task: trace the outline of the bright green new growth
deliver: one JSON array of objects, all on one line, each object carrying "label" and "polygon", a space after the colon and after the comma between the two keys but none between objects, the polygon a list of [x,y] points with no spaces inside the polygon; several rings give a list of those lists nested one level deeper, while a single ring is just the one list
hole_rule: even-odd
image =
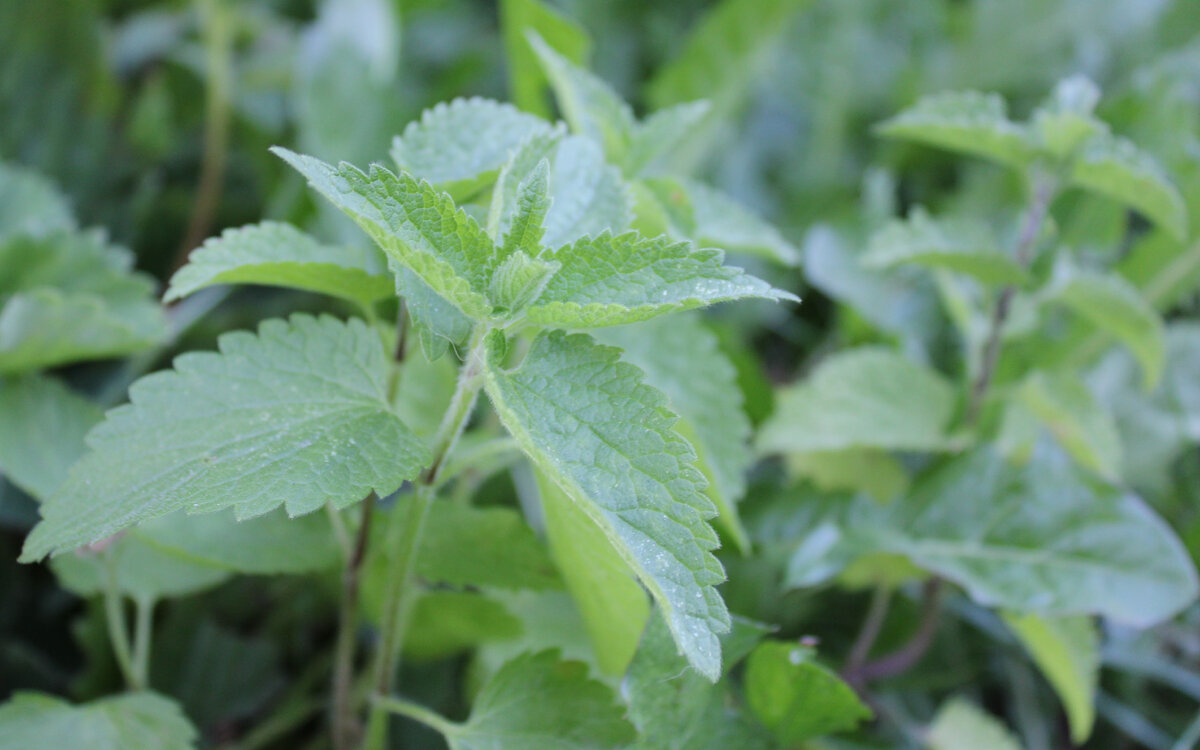
[{"label": "bright green new growth", "polygon": [[415,475],[430,459],[427,448],[390,409],[387,399],[388,364],[379,336],[360,321],[344,324],[328,317],[317,319],[297,314],[288,322],[274,320],[263,323],[257,336],[239,331],[220,338],[220,353],[188,353],[176,359],[175,369],[145,377],[131,387],[131,404],[114,410],[88,437],[90,451],[42,507],[43,521],[28,537],[22,559],[28,561],[100,540],[133,524],[180,509],[199,512],[235,507],[239,518],[250,518],[284,505],[292,516],[309,513],[328,503],[340,507],[358,501],[372,491],[384,496]]},{"label": "bright green new growth", "polygon": [[745,681],[747,703],[764,724],[787,746],[832,733],[851,730],[873,714],[859,699],[852,689],[828,669],[816,662],[812,649],[773,641],[760,644],[748,658]]},{"label": "bright green new growth", "polygon": [[538,337],[518,368],[505,371],[494,350],[486,368],[486,389],[503,423],[541,471],[587,513],[646,586],[661,607],[679,647],[696,669],[714,681],[719,676],[721,660],[717,635],[729,629],[729,616],[715,586],[725,578],[720,564],[710,552],[719,542],[706,521],[716,510],[703,492],[704,478],[693,465],[694,450],[672,430],[674,419],[662,394],[642,384],[640,371],[618,361],[618,350],[598,346],[584,335],[567,336],[557,332]]}]

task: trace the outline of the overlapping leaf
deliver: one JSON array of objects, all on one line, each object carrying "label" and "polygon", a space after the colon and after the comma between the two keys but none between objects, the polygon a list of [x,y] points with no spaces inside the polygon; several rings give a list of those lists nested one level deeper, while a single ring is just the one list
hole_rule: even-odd
[{"label": "overlapping leaf", "polygon": [[360,247],[325,245],[288,224],[268,221],[225,231],[220,237],[210,239],[191,253],[187,264],[173,276],[164,299],[170,301],[187,296],[202,288],[217,284],[245,283],[289,287],[327,294],[366,304],[394,294],[395,284],[377,250]]},{"label": "overlapping leaf", "polygon": [[63,481],[71,465],[84,450],[84,435],[103,417],[100,409],[53,378],[36,375],[28,375],[20,377],[0,377],[0,470],[8,479],[38,499],[44,499]]},{"label": "overlapping leaf", "polygon": [[402,135],[395,137],[390,154],[400,168],[447,191],[457,200],[469,198],[490,183],[507,160],[511,151],[529,136],[550,131],[550,124],[538,117],[522,112],[512,105],[481,98],[469,98],[440,104],[424,112],[420,119],[409,124]]},{"label": "overlapping leaf", "polygon": [[828,669],[816,662],[812,650],[796,645],[772,641],[760,644],[748,658],[745,679],[746,698],[749,705],[762,722],[786,745],[792,745],[832,733],[852,730],[861,722],[870,718],[872,713],[858,698],[852,689]]},{"label": "overlapping leaf", "polygon": [[1008,120],[1004,100],[999,95],[965,91],[961,92],[943,92],[925,97],[911,107],[880,125],[878,131],[885,136],[919,142],[992,160],[1009,166],[1022,167],[1036,156],[1036,148],[1025,127]]},{"label": "overlapping leaf", "polygon": [[318,319],[297,315],[289,322],[274,320],[263,323],[257,336],[239,331],[220,338],[220,353],[190,353],[177,358],[174,369],[145,377],[131,387],[131,404],[114,410],[87,438],[92,451],[77,463],[69,478],[42,507],[44,520],[27,539],[23,559],[30,560],[102,539],[133,524],[180,509],[199,512],[235,507],[240,518],[256,517],[284,504],[292,516],[310,512],[329,502],[340,507],[361,500],[370,490],[384,496],[415,475],[429,460],[428,449],[389,408],[387,397],[388,363],[378,335],[359,320],[345,324],[328,317]]},{"label": "overlapping leaf", "polygon": [[90,750],[193,750],[197,733],[174,702],[156,694],[147,692],[131,693],[76,706],[51,696],[24,691],[0,707],[0,748],[60,748],[77,747],[82,743]]},{"label": "overlapping leaf", "polygon": [[21,234],[35,236],[43,236],[59,231],[72,231],[75,227],[75,220],[65,197],[47,180],[36,172],[6,164],[0,163],[0,238]]},{"label": "overlapping leaf", "polygon": [[925,211],[917,209],[904,221],[894,221],[872,236],[868,252],[861,260],[868,268],[886,268],[905,263],[945,269],[970,275],[982,281],[997,284],[1013,284],[1023,282],[1028,275],[1015,259],[999,250],[994,241],[983,228],[967,224],[935,221]]},{"label": "overlapping leaf", "polygon": [[1005,622],[1025,647],[1044,675],[1057,692],[1065,707],[1074,744],[1083,744],[1091,733],[1095,718],[1094,701],[1098,683],[1100,661],[1098,632],[1089,617],[1045,618],[1034,615],[1008,615],[1004,617]]},{"label": "overlapping leaf", "polygon": [[1021,746],[1017,740],[1000,721],[963,699],[952,699],[940,708],[927,732],[927,742],[930,750],[959,750],[966,747],[975,750],[1020,750]]},{"label": "overlapping leaf", "polygon": [[1105,133],[1088,140],[1083,146],[1074,162],[1071,180],[1076,185],[1111,197],[1132,207],[1182,241],[1187,237],[1187,213],[1183,198],[1154,159],[1127,140]]},{"label": "overlapping leaf", "polygon": [[635,233],[616,235],[605,233],[593,238],[585,238],[558,250],[552,258],[562,265],[535,302],[525,309],[525,319],[531,323],[567,328],[597,327],[635,322],[669,312],[698,308],[714,303],[749,297],[796,300],[793,295],[776,289],[737,268],[722,265],[723,252],[711,249],[694,250],[688,243],[674,242],[665,238],[646,239]]},{"label": "overlapping leaf", "polygon": [[486,369],[486,389],[503,423],[540,470],[586,512],[649,590],[661,608],[680,649],[700,672],[715,681],[720,671],[720,647],[716,636],[730,627],[727,611],[714,586],[723,579],[723,571],[710,550],[718,544],[716,535],[706,521],[716,511],[703,492],[704,478],[692,464],[695,456],[690,446],[672,430],[674,420],[661,393],[643,384],[640,370],[618,361],[619,350],[595,345],[587,336],[556,332],[539,336],[519,367],[507,372],[492,356]]}]

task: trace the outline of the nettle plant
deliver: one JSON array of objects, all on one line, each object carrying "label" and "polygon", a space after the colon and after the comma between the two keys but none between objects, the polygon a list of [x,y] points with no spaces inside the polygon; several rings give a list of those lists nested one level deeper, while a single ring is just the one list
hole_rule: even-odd
[{"label": "nettle plant", "polygon": [[[751,522],[770,525],[758,538],[788,550],[785,586],[801,589],[837,579],[846,586],[876,588],[868,613],[842,674],[859,689],[913,668],[934,640],[948,582],[959,585],[974,602],[1002,615],[995,632],[1009,631],[1026,649],[1064,701],[1073,742],[1083,743],[1092,731],[1100,659],[1097,620],[1143,629],[1169,619],[1197,598],[1197,578],[1192,559],[1175,534],[1131,489],[1118,423],[1144,407],[1143,418],[1170,403],[1188,409],[1198,336],[1188,324],[1167,327],[1151,302],[1162,279],[1139,286],[1106,262],[1108,248],[1072,248],[1060,240],[1050,212],[1055,199],[1070,190],[1102,196],[1107,213],[1133,208],[1152,224],[1136,241],[1134,255],[1151,246],[1181,253],[1188,234],[1184,201],[1159,166],[1132,143],[1113,134],[1093,113],[1100,93],[1089,80],[1065,79],[1025,123],[1011,121],[1001,97],[974,92],[934,94],[877,127],[879,135],[985,158],[1016,172],[1026,190],[1027,208],[1013,224],[933,216],[919,206],[875,232],[857,263],[863,274],[898,274],[928,282],[960,338],[963,355],[958,384],[916,356],[874,344],[825,357],[805,380],[785,389],[757,441],[761,453],[783,455],[790,474],[803,481],[795,504]],[[919,623],[911,640],[890,653],[870,658],[896,586],[923,580]],[[982,746],[993,720],[966,702],[949,702],[930,731],[934,747]],[[1165,442],[1164,463],[1182,454],[1188,440],[1182,432]],[[1115,352],[1090,376],[1092,364],[1114,340],[1133,356]],[[1190,429],[1179,419],[1167,432]],[[848,492],[839,503],[827,493]],[[1126,444],[1134,452],[1158,449]]]},{"label": "nettle plant", "polygon": [[[793,250],[778,234],[709,187],[645,171],[678,141],[701,106],[688,105],[639,123],[606,86],[542,45],[538,48],[575,132],[496,102],[470,98],[435,107],[397,138],[391,151],[398,167],[335,165],[281,148],[274,151],[371,238],[375,247],[327,246],[288,224],[267,222],[228,231],[199,248],[169,284],[168,302],[220,283],[282,285],[338,297],[362,311],[348,320],[298,314],[220,337],[217,352],[190,352],[129,387],[129,404],[112,409],[87,436],[87,452],[41,500],[41,521],[27,538],[22,561],[51,557],[61,580],[80,594],[105,593],[115,654],[131,688],[147,688],[155,601],[210,586],[234,573],[309,573],[343,560],[341,619],[333,677],[332,728],[336,747],[385,747],[389,712],[405,714],[440,730],[453,747],[614,747],[674,731],[654,703],[688,664],[709,683],[722,676],[722,640],[733,624],[716,586],[724,580],[713,517],[737,544],[747,545],[733,504],[742,491],[749,430],[731,367],[700,320],[665,316],[740,298],[797,299],[723,262],[724,254],[686,238],[734,236],[728,245],[786,259]],[[611,689],[534,640],[492,672],[465,723],[455,723],[391,695],[408,629],[440,607],[479,604],[467,591],[427,590],[417,581],[505,590],[567,587],[583,620],[600,673],[636,675],[630,708],[618,707]],[[482,478],[520,457],[525,515],[545,534],[551,554],[512,510],[464,505]],[[846,687],[798,650],[759,656],[765,681],[780,680],[779,670],[811,669],[858,717],[863,711]],[[358,669],[359,609],[378,625],[373,662]],[[42,697],[26,696],[4,709],[29,732]],[[735,662],[764,631],[746,622],[733,629]],[[103,720],[105,706],[58,707],[60,720]],[[122,596],[136,603],[135,633],[130,639]],[[698,711],[721,699],[698,688]],[[486,620],[492,610],[459,610]],[[491,415],[476,407],[483,391]]]}]

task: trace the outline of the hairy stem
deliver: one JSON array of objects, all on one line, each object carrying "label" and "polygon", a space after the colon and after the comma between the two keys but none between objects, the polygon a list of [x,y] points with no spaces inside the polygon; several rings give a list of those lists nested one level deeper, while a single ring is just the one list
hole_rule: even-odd
[{"label": "hairy stem", "polygon": [[[393,555],[387,575],[387,587],[380,628],[381,637],[374,668],[375,693],[377,698],[388,696],[392,691],[408,619],[416,599],[415,564],[427,516],[436,493],[435,486],[440,470],[461,434],[472,411],[482,384],[482,369],[486,331],[480,327],[472,336],[472,345],[460,372],[455,392],[433,441],[433,460],[417,481],[413,499],[405,514],[393,513],[392,530],[400,523],[398,541],[392,548]],[[386,713],[374,702],[367,731],[366,748],[381,750],[386,746]]]},{"label": "hairy stem", "polygon": [[361,521],[353,545],[348,549],[344,564],[339,612],[339,623],[332,682],[331,726],[334,750],[351,750],[357,743],[360,728],[355,719],[352,692],[357,639],[359,590],[361,568],[368,542],[371,522],[376,496],[372,491],[363,501]]},{"label": "hairy stem", "polygon": [[146,687],[134,667],[124,607],[123,597],[119,587],[116,556],[111,549],[104,551],[104,563],[106,572],[105,605],[106,621],[110,640],[118,666],[130,689],[139,690]]},{"label": "hairy stem", "polygon": [[[1015,286],[1009,285],[1002,289],[994,306],[978,372],[971,388],[965,422],[971,426],[977,421],[996,369],[1005,325],[1017,290]],[[1054,183],[1048,179],[1035,178],[1032,197],[1018,239],[1014,255],[1021,267],[1028,267],[1032,260],[1032,253],[1055,193]]]},{"label": "hairy stem", "polygon": [[231,100],[233,84],[232,45],[232,10],[224,4],[224,0],[198,0],[206,57],[207,83],[203,158],[198,186],[187,231],[177,254],[175,268],[182,266],[190,253],[208,233],[219,199],[226,168],[231,117]]}]

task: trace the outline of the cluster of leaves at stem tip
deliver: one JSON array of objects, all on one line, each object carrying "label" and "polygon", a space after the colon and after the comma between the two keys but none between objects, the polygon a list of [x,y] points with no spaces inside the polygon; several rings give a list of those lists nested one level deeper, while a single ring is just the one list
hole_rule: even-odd
[{"label": "cluster of leaves at stem tip", "polygon": [[[31,445],[0,445],[6,475],[43,502],[21,559],[48,557],[65,586],[85,596],[107,591],[115,655],[134,693],[77,707],[39,695],[21,695],[0,709],[0,743],[41,743],[48,726],[87,726],[112,747],[191,745],[195,734],[175,705],[145,689],[149,655],[142,628],[159,599],[199,591],[237,573],[303,573],[357,563],[356,543],[384,550],[361,572],[385,593],[362,608],[382,626],[368,743],[381,748],[379,715],[400,712],[441,731],[454,748],[508,748],[532,738],[547,747],[790,745],[859,724],[871,711],[805,647],[762,640],[766,628],[730,616],[716,587],[724,580],[717,528],[735,550],[751,545],[736,508],[753,457],[782,454],[788,473],[855,497],[814,514],[787,562],[786,587],[814,587],[838,576],[949,581],[1001,616],[1063,697],[1077,742],[1092,731],[1097,639],[1093,615],[1144,627],[1170,617],[1196,598],[1196,573],[1176,535],[1121,483],[1114,429],[1071,371],[1098,342],[1118,341],[1131,351],[1148,390],[1172,378],[1169,335],[1152,301],[1120,273],[1096,268],[1057,241],[1049,209],[1058,194],[1080,188],[1129,206],[1176,242],[1189,236],[1183,200],[1155,162],[1093,115],[1099,92],[1086,79],[1065,80],[1027,122],[1010,121],[999,97],[970,92],[934,95],[879,126],[880,135],[982,157],[1014,170],[1028,187],[1029,207],[1011,226],[941,220],[918,208],[874,234],[859,270],[928,272],[968,351],[962,383],[883,346],[833,354],[804,380],[785,389],[752,450],[732,367],[709,330],[687,311],[745,298],[796,299],[724,261],[724,249],[785,265],[799,262],[795,247],[717,190],[684,176],[689,135],[709,122],[709,103],[682,102],[640,120],[608,86],[564,55],[563,28],[539,16],[559,44],[532,34],[517,47],[555,92],[565,124],[489,99],[460,99],[432,108],[393,140],[390,166],[335,164],[280,148],[274,151],[371,241],[329,245],[286,223],[268,221],[227,231],[196,250],[169,283],[169,303],[221,284],[277,285],[331,296],[359,312],[348,320],[300,314],[222,336],[216,352],[190,352],[129,387],[129,403],[104,414],[41,370],[82,360],[152,351],[170,338],[147,281],[129,271],[129,255],[75,226],[65,207],[37,177],[9,169],[0,175],[0,192],[30,201],[0,241],[0,293],[5,336],[0,342],[1,414],[24,408],[65,444],[87,441],[83,456],[58,454],[54,465],[29,459]],[[627,708],[582,665],[536,649],[514,656],[493,672],[461,724],[389,694],[416,578],[504,590],[567,588],[587,631],[596,668],[607,678],[623,675]],[[517,455],[552,565],[526,523],[509,509],[479,509],[433,499],[472,468],[515,465]],[[1043,339],[1042,314],[1074,316],[1058,359],[1001,373],[1001,349]],[[747,654],[743,695],[758,724],[728,710],[712,685]],[[967,704],[948,703],[930,731],[931,740],[989,720]],[[870,642],[844,675],[859,689],[906,658],[868,661]],[[895,454],[929,454],[931,469],[912,479]],[[140,631],[129,643],[120,596],[134,599]],[[493,414],[475,421],[504,429],[468,431],[482,390]],[[351,540],[341,510],[360,506],[359,541]],[[429,606],[452,605],[460,591],[426,593]],[[368,527],[371,509],[391,522]],[[899,556],[911,564],[880,572]]]}]

